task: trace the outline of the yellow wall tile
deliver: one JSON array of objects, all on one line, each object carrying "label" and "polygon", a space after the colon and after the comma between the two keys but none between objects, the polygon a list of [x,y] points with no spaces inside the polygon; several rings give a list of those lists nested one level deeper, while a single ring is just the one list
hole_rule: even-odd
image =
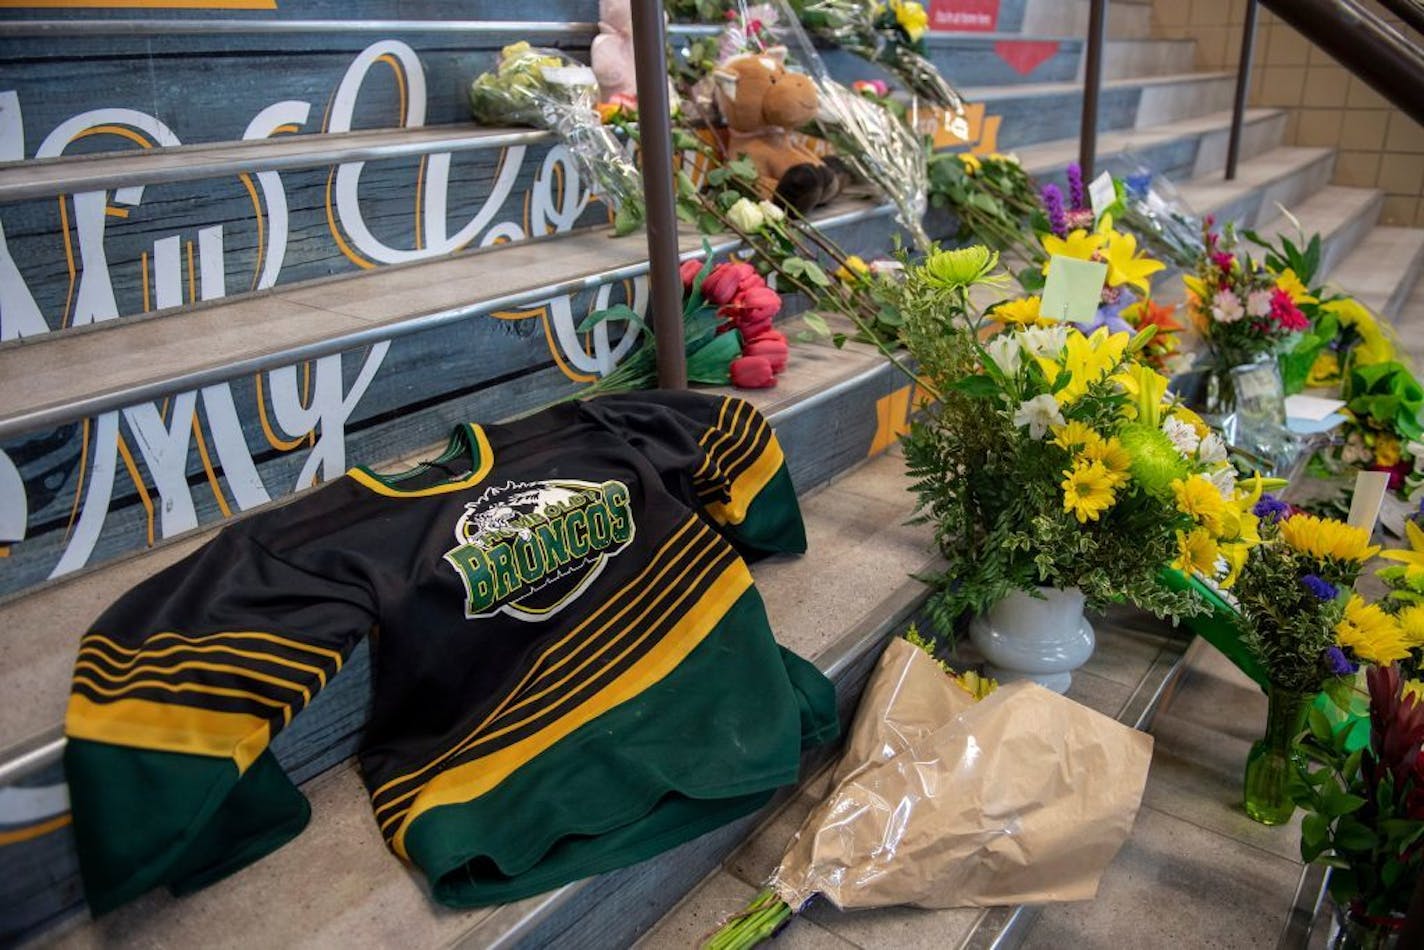
[{"label": "yellow wall tile", "polygon": [[1272,28],[1268,57],[1272,65],[1306,65],[1311,44],[1302,36],[1293,29],[1284,25],[1278,25]]},{"label": "yellow wall tile", "polygon": [[1308,107],[1327,107],[1339,109],[1345,105],[1348,86],[1348,76],[1340,70],[1327,67],[1309,67],[1306,74],[1303,103]]},{"label": "yellow wall tile", "polygon": [[1379,187],[1390,194],[1418,196],[1424,189],[1424,156],[1405,153],[1387,153],[1382,156],[1377,182]]},{"label": "yellow wall tile", "polygon": [[1424,227],[1424,198],[1421,198],[1417,206],[1414,223],[1414,227]]},{"label": "yellow wall tile", "polygon": [[1155,26],[1170,27],[1177,27],[1186,26],[1191,20],[1191,12],[1190,5],[1180,0],[1158,0],[1153,6],[1152,22]]},{"label": "yellow wall tile", "polygon": [[1343,114],[1341,109],[1307,109],[1302,110],[1296,138],[1296,144],[1309,147],[1336,147],[1340,142]]},{"label": "yellow wall tile", "polygon": [[1401,112],[1396,111],[1390,117],[1385,146],[1386,152],[1399,152],[1424,153],[1424,127],[1415,122],[1408,116]]},{"label": "yellow wall tile", "polygon": [[1349,89],[1347,93],[1347,108],[1393,108],[1392,104],[1357,77],[1351,76]]},{"label": "yellow wall tile", "polygon": [[1383,147],[1390,116],[1390,112],[1383,110],[1347,109],[1344,114],[1340,141],[1343,148],[1361,150],[1365,149],[1378,150]]},{"label": "yellow wall tile", "polygon": [[1305,74],[1304,67],[1267,66],[1263,69],[1261,105],[1270,106],[1295,106],[1301,104]]},{"label": "yellow wall tile", "polygon": [[1337,156],[1333,179],[1336,184],[1351,187],[1375,187],[1378,177],[1381,156],[1378,151],[1342,151]]}]

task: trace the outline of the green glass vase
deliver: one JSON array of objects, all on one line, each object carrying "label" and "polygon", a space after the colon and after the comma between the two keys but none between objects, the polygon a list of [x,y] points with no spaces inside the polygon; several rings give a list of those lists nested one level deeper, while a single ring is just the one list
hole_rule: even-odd
[{"label": "green glass vase", "polygon": [[1247,759],[1244,780],[1244,805],[1247,815],[1255,821],[1268,825],[1278,825],[1289,821],[1295,809],[1288,791],[1288,783],[1295,770],[1294,742],[1303,731],[1305,719],[1313,694],[1296,692],[1270,686],[1268,690],[1268,710],[1265,736],[1253,745]]}]

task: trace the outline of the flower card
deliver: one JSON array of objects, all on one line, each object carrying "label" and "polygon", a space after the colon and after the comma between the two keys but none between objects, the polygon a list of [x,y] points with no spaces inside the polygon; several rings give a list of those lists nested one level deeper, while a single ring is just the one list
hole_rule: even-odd
[{"label": "flower card", "polygon": [[1103,287],[1108,273],[1108,265],[1103,262],[1088,261],[1055,255],[1050,260],[1048,273],[1041,300],[1040,311],[1045,318],[1088,325],[1096,320]]},{"label": "flower card", "polygon": [[1100,219],[1105,211],[1117,200],[1116,192],[1111,174],[1105,171],[1091,182],[1088,190],[1091,207],[1095,220]]}]

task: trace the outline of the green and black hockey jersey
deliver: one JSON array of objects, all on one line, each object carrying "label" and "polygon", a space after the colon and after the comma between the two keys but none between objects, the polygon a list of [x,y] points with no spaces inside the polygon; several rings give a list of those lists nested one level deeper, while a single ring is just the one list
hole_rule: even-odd
[{"label": "green and black hockey jersey", "polygon": [[135,588],[103,614],[81,641],[67,716],[65,760],[84,884],[93,910],[103,912],[161,883],[184,893],[233,872],[293,838],[307,822],[308,806],[268,746],[336,675],[360,638],[370,636],[375,695],[359,758],[378,826],[392,850],[427,874],[438,902],[461,907],[508,901],[648,857],[760,807],[776,787],[795,782],[802,746],[829,740],[836,732],[833,689],[815,668],[776,644],[743,556],[805,550],[804,528],[782,454],[766,420],[745,401],[687,393],[638,393],[563,405],[506,425],[460,425],[440,459],[395,476],[360,469],[296,502],[231,526],[205,547]]}]

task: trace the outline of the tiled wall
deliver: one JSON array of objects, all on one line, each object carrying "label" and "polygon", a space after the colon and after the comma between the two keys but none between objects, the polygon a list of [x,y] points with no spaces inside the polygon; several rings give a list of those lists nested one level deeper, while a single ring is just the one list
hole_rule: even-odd
[{"label": "tiled wall", "polygon": [[[1334,182],[1340,185],[1378,188],[1386,193],[1382,222],[1387,224],[1424,226],[1424,126],[1419,125],[1264,8],[1258,19],[1250,105],[1289,109],[1285,145],[1337,147],[1338,151]],[[1197,69],[1236,71],[1246,0],[1154,0],[1153,17],[1154,36],[1195,38]],[[1397,22],[1396,18],[1376,7],[1382,17]]]}]

